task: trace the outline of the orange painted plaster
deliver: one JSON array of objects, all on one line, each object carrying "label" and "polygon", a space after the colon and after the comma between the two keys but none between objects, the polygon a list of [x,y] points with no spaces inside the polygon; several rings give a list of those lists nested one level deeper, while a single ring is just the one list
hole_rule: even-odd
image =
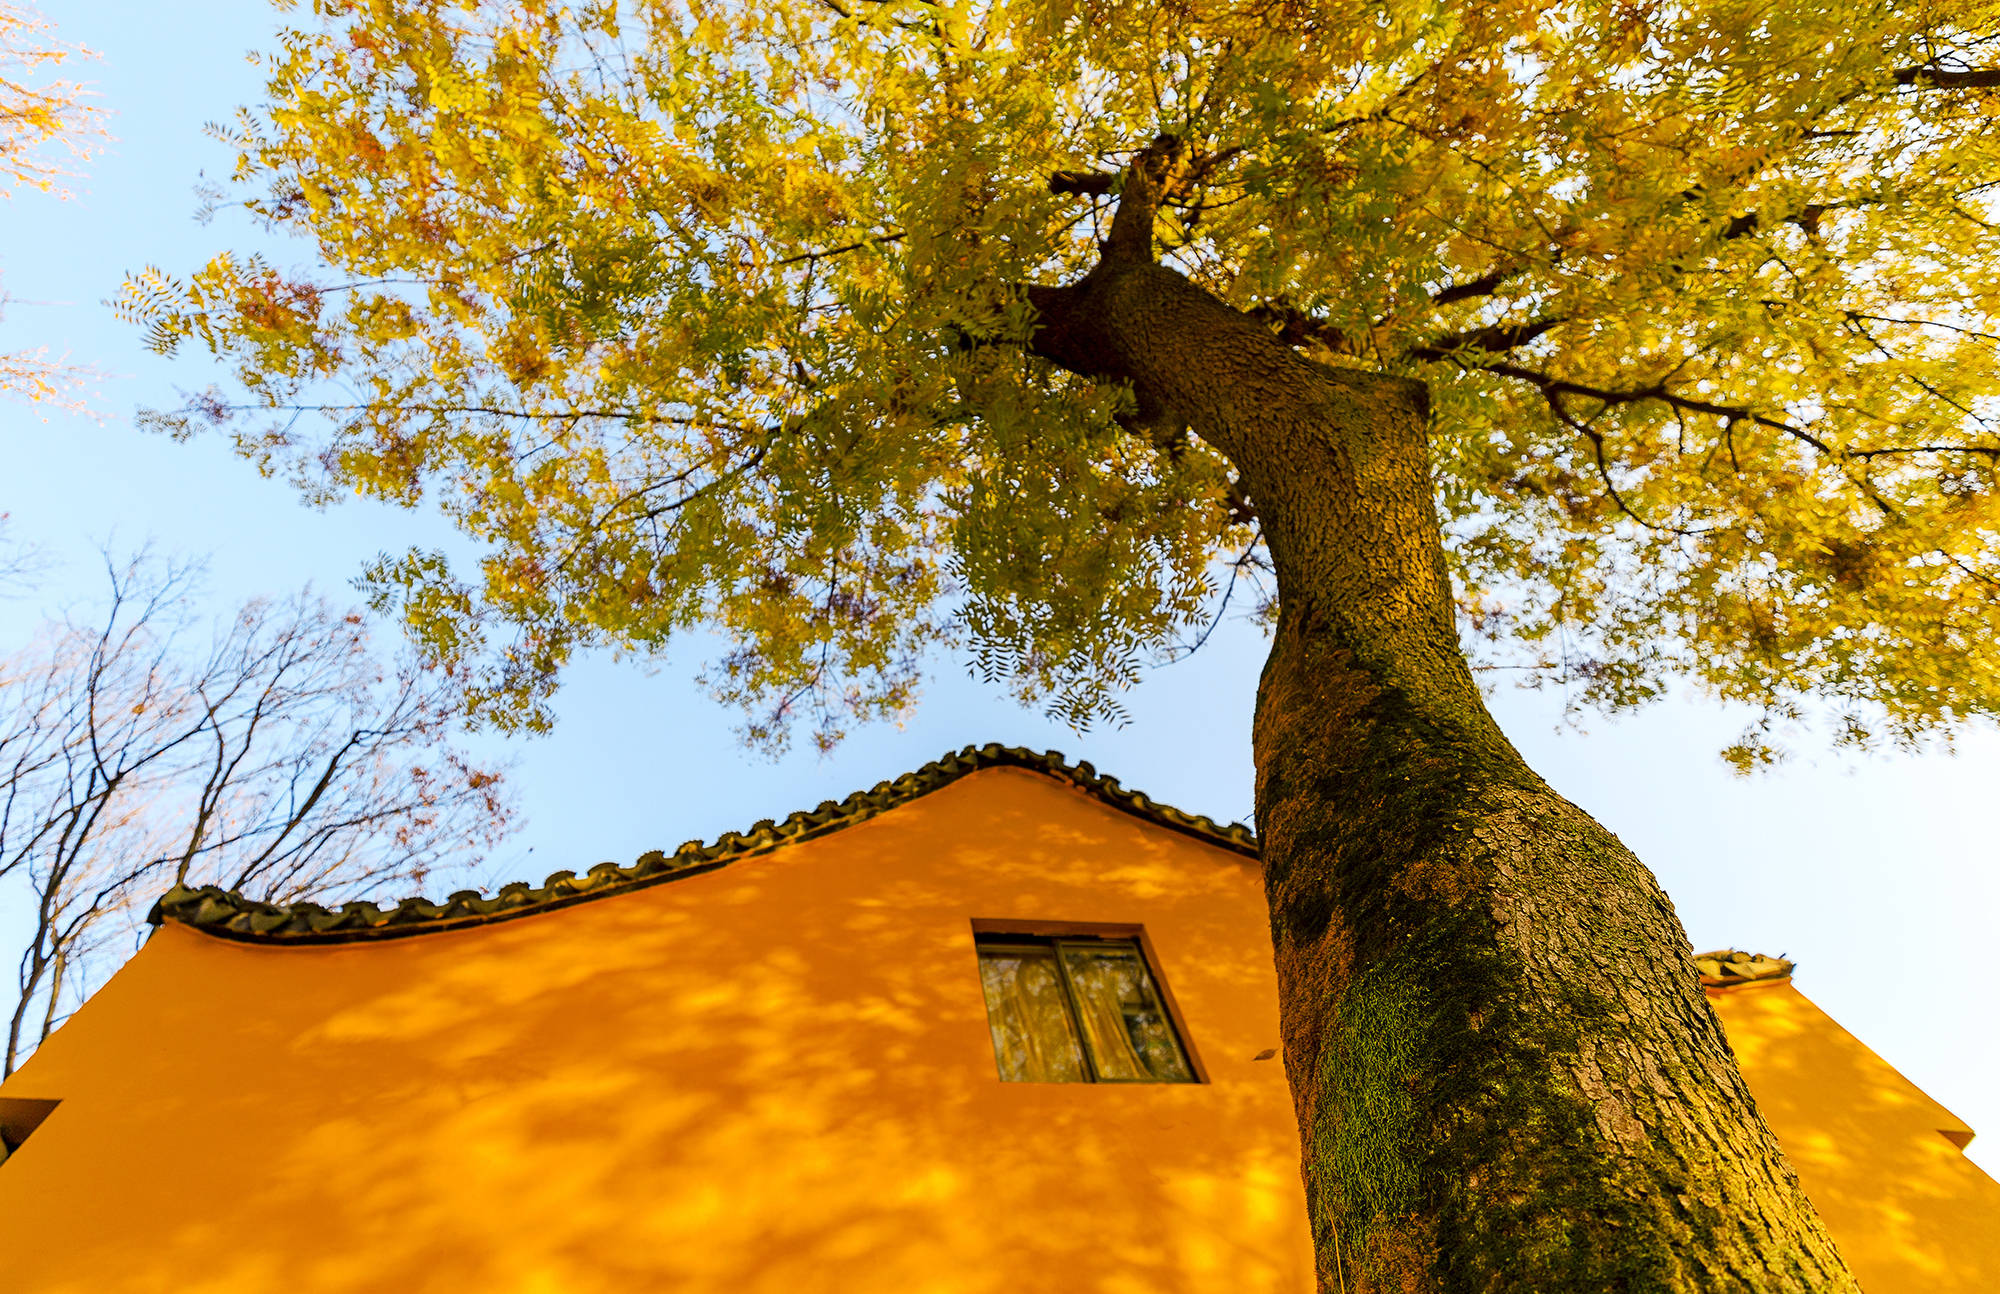
[{"label": "orange painted plaster", "polygon": [[[1302,1294],[1312,1286],[1293,1114],[1280,1061],[1252,1059],[1279,1042],[1266,910],[1254,861],[1134,819],[1045,777],[1002,768],[980,772],[863,824],[708,874],[516,921],[420,937],[301,949],[230,943],[169,924],[6,1085],[5,1096],[62,1102],[0,1172],[0,1285],[10,1294],[463,1294],[803,1294],[878,1291]],[[1035,1085],[998,1082],[975,958],[973,921],[1141,925],[1209,1082],[1189,1085]]]},{"label": "orange painted plaster", "polygon": [[1752,1093],[1864,1290],[1871,1294],[1993,1294],[2000,1289],[2000,1185],[1962,1154],[1972,1131],[1825,1014],[1786,980],[1710,992]]},{"label": "orange painted plaster", "polygon": [[[1019,1294],[1305,1294],[1313,1288],[1292,1107],[1276,1048],[1275,989],[1262,884],[1252,860],[1137,819],[1035,773],[990,768],[859,825],[701,875],[488,927],[332,946],[278,947],[222,941],[171,923],[5,1085],[0,1102],[60,1101],[0,1172],[0,1290],[7,1294],[761,1294]],[[1714,994],[1753,1091],[1870,1294],[2000,1291],[2000,1188],[1957,1152],[1965,1128],[1789,987],[1776,983]],[[1029,1085],[998,1082],[972,942],[978,928],[1051,929],[1141,930],[1207,1081],[1192,1085]]]}]

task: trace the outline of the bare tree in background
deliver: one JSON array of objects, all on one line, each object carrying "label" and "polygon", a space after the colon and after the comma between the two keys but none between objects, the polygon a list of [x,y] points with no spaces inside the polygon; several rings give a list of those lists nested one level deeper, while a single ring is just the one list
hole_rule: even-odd
[{"label": "bare tree in background", "polygon": [[3,1067],[9,1074],[131,947],[144,905],[173,883],[216,884],[264,901],[339,900],[424,880],[434,868],[469,866],[509,829],[510,809],[496,773],[475,767],[446,743],[458,714],[448,679],[408,666],[387,671],[371,656],[365,623],[312,595],[249,603],[204,641],[185,611],[191,571],[142,557],[110,570],[111,598],[93,623],[70,619],[49,624],[28,648],[0,662],[0,877],[26,889],[30,907]]},{"label": "bare tree in background", "polygon": [[29,586],[31,578],[41,563],[41,555],[30,546],[9,540],[10,515],[0,511],[0,597],[6,597]]}]

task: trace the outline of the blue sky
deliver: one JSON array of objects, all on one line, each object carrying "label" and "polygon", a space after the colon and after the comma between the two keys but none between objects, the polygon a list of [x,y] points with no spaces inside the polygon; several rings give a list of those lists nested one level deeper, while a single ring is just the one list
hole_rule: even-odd
[{"label": "blue sky", "polygon": [[[179,446],[135,428],[131,415],[217,378],[197,357],[159,361],[107,309],[124,272],[154,263],[183,276],[218,248],[254,245],[258,235],[226,214],[205,228],[194,219],[200,173],[223,174],[232,158],[200,129],[259,96],[259,81],[244,52],[268,42],[275,23],[265,0],[187,0],[174,6],[118,0],[58,0],[43,11],[102,58],[87,68],[116,138],[68,203],[24,193],[0,205],[0,283],[12,299],[0,324],[0,351],[42,346],[100,370],[95,400],[102,422],[0,402],[0,512],[11,513],[13,537],[38,544],[57,562],[34,595],[0,603],[0,650],[16,644],[37,615],[97,592],[96,547],[151,541],[165,551],[208,557],[215,608],[310,583],[338,595],[377,551],[449,542],[434,519],[358,502],[314,512],[211,441]],[[1734,946],[1795,957],[1800,987],[1844,1025],[1979,1131],[1972,1157],[2000,1171],[2000,842],[2000,739],[1988,726],[1962,736],[1955,755],[1811,757],[1749,781],[1732,777],[1715,755],[1742,727],[1742,717],[1688,697],[1625,719],[1564,726],[1559,696],[1506,691],[1493,698],[1501,723],[1544,777],[1621,836],[1659,873],[1698,949]],[[940,659],[922,705],[905,726],[862,730],[825,760],[803,750],[774,763],[739,747],[734,716],[705,698],[692,678],[713,643],[687,642],[664,663],[586,661],[562,695],[555,734],[513,747],[528,824],[482,871],[489,881],[527,878],[714,835],[874,784],[965,744],[994,741],[1061,750],[1165,801],[1229,821],[1249,816],[1252,803],[1249,724],[1264,642],[1252,628],[1230,623],[1193,659],[1157,670],[1129,697],[1130,725],[1080,736],[970,681],[961,662]]]}]

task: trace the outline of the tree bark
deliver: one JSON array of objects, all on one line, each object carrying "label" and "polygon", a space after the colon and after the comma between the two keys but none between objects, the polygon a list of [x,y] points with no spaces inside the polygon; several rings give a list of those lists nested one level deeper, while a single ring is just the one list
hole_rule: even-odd
[{"label": "tree bark", "polygon": [[[1039,321],[1031,349],[1075,373],[1132,383],[1143,423],[1189,428],[1232,460],[1263,525],[1277,573],[1281,610],[1255,716],[1257,811],[1277,966],[1285,1062],[1295,1100],[1320,1288],[1325,1291],[1744,1292],[1855,1290],[1856,1286],[1757,1110],[1700,987],[1685,933],[1652,875],[1616,838],[1551,790],[1525,764],[1488,713],[1459,647],[1429,473],[1427,392],[1413,380],[1321,365],[1298,354],[1260,325],[1152,260],[1144,159],[1133,169],[1103,261],[1075,285],[1027,289]],[[1130,234],[1143,207],[1145,239]]]}]

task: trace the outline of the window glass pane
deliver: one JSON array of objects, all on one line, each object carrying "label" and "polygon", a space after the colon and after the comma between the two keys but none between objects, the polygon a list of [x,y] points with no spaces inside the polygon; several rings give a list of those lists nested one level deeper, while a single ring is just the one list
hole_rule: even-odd
[{"label": "window glass pane", "polygon": [[1078,1012],[1099,1078],[1107,1080],[1192,1082],[1193,1076],[1136,946],[1128,944],[1103,946],[1061,945],[1059,949],[1076,995]]},{"label": "window glass pane", "polygon": [[982,949],[980,965],[995,1053],[1001,1080],[1018,1082],[1087,1081],[1082,1054],[1052,949]]}]

